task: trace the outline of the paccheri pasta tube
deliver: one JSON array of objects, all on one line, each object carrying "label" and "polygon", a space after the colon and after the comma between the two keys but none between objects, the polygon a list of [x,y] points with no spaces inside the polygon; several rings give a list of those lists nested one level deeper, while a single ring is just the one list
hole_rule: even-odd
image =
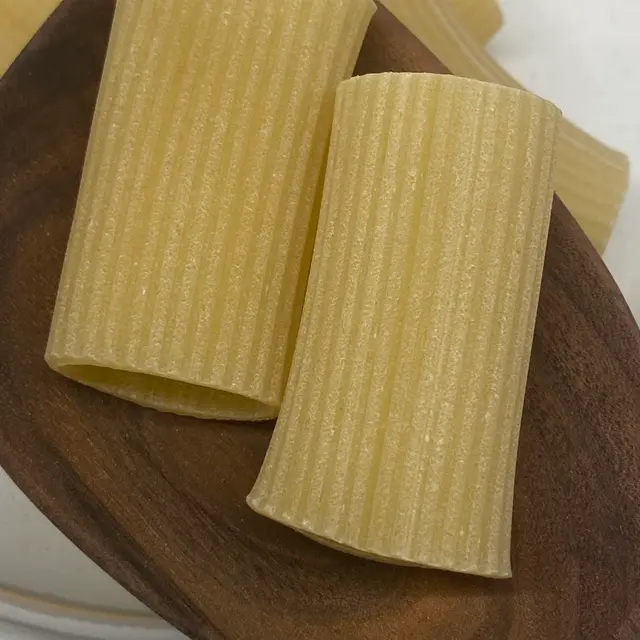
[{"label": "paccheri pasta tube", "polygon": [[464,26],[480,44],[486,44],[501,28],[503,23],[502,14],[496,0],[449,0],[453,7],[454,11]]},{"label": "paccheri pasta tube", "polygon": [[119,0],[46,356],[54,370],[81,382],[150,407],[207,418],[260,419],[277,416],[297,332],[317,219],[336,88],[341,81],[350,76],[375,5],[369,0]]},{"label": "paccheri pasta tube", "polygon": [[[627,188],[629,177],[629,164],[625,155],[610,149],[564,119],[560,126],[557,150],[557,191],[599,252],[604,252]],[[421,40],[454,74],[509,86],[520,88],[519,84],[491,58],[462,24],[447,0],[381,0],[383,4]]]},{"label": "paccheri pasta tube", "polygon": [[255,510],[342,550],[380,560],[429,566],[495,577],[509,577],[512,497],[518,436],[553,193],[554,145],[559,113],[553,105],[526,92],[449,76],[418,74],[381,74],[348,80],[338,90],[327,176],[316,245],[298,342],[280,416],[263,467],[247,502]]}]

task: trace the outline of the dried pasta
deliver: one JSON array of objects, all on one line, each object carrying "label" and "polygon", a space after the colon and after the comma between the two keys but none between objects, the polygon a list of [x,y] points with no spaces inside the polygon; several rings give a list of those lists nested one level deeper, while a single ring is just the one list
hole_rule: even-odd
[{"label": "dried pasta", "polygon": [[464,26],[473,37],[481,44],[485,44],[499,31],[502,26],[503,22],[502,14],[496,0],[450,0],[455,13]]},{"label": "dried pasta", "polygon": [[17,2],[13,0],[0,0],[0,79],[44,22],[52,13],[60,3],[60,0],[21,0]]},{"label": "dried pasta", "polygon": [[[557,191],[599,252],[603,253],[611,233],[628,185],[629,175],[629,164],[625,155],[609,148],[576,127],[564,119],[560,127],[557,152]],[[421,40],[454,74],[514,87],[521,86],[492,59],[461,24],[447,0],[381,0],[383,4]]]},{"label": "dried pasta", "polygon": [[510,576],[510,528],[517,443],[553,193],[554,148],[559,112],[552,104],[519,90],[448,76],[422,74],[381,74],[351,79],[339,87],[319,229],[298,342],[283,405],[263,467],[247,502],[253,509],[334,547],[378,560],[428,566],[495,577]]},{"label": "dried pasta", "polygon": [[336,87],[350,76],[375,5],[369,0],[171,0],[118,0],[117,8],[79,196],[45,358],[54,369],[73,379],[130,400],[163,410],[209,418],[265,419],[277,416],[297,332],[317,220]]}]

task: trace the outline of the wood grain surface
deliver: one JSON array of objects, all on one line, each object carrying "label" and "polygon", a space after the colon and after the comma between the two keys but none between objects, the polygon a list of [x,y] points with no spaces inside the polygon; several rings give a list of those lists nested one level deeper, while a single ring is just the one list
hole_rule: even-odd
[{"label": "wood grain surface", "polygon": [[[58,376],[45,366],[43,355],[66,242],[72,217],[113,7],[112,0],[66,0],[0,84],[0,463],[45,514],[109,573],[161,615],[194,638],[291,639],[567,640],[640,638],[640,333],[609,273],[560,201],[555,201],[521,437],[514,512],[513,580],[495,581],[438,571],[382,565],[334,552],[251,512],[244,501],[259,469],[271,433],[270,424],[248,426],[205,422],[156,413],[99,393]],[[359,73],[388,70],[443,71],[442,66],[385,11],[379,10],[368,34],[358,66]]]}]

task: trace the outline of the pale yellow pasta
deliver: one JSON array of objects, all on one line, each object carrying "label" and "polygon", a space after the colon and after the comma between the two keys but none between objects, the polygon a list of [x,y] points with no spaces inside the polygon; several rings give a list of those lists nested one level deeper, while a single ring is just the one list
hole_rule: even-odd
[{"label": "pale yellow pasta", "polygon": [[[557,153],[557,188],[558,193],[587,234],[598,251],[603,253],[611,233],[628,185],[629,175],[629,164],[626,156],[607,147],[564,119],[560,126]],[[520,87],[517,81],[504,71],[461,24],[448,0],[381,0],[383,4],[421,40],[454,74],[514,87]]]},{"label": "pale yellow pasta", "polygon": [[56,8],[60,4],[60,0],[0,0],[0,78],[6,71],[44,22]]},{"label": "pale yellow pasta", "polygon": [[327,175],[316,245],[298,342],[280,416],[261,473],[247,501],[253,509],[336,548],[384,561],[421,565],[496,577],[509,577],[512,498],[518,436],[553,193],[554,148],[559,112],[553,105],[526,92],[451,76],[419,74],[384,74],[348,80],[339,88]]},{"label": "pale yellow pasta", "polygon": [[351,73],[375,5],[368,0],[119,0],[46,356],[54,370],[81,382],[150,407],[208,418],[261,419],[277,416],[297,333],[318,212],[336,88]]},{"label": "pale yellow pasta", "polygon": [[485,44],[502,28],[503,20],[501,11],[496,0],[448,0],[450,1],[457,16],[464,26],[480,44]]}]

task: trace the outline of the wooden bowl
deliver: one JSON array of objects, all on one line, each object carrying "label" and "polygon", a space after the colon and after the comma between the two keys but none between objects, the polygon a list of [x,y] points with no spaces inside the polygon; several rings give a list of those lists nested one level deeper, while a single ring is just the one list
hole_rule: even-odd
[{"label": "wooden bowl", "polygon": [[[561,202],[555,201],[524,414],[516,482],[512,581],[494,581],[433,570],[393,567],[334,552],[250,511],[244,500],[258,472],[273,425],[243,425],[205,422],[153,412],[80,386],[50,371],[42,360],[71,219],[113,10],[113,0],[66,0],[0,82],[0,407],[0,463],[45,514],[103,568],[163,617],[194,638],[285,639],[594,639],[640,638],[640,335],[637,326],[606,268]],[[438,61],[383,9],[375,17],[358,63],[358,73],[394,70],[445,71]]]}]

